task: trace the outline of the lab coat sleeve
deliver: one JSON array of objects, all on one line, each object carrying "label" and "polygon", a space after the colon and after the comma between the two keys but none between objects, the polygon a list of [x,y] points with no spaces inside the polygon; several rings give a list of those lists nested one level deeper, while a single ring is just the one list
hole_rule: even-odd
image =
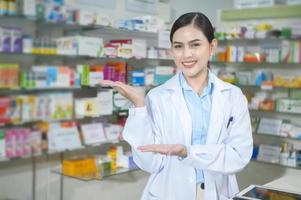
[{"label": "lab coat sleeve", "polygon": [[136,148],[143,145],[152,144],[159,144],[161,139],[161,135],[158,126],[160,118],[159,114],[159,110],[155,110],[155,106],[151,102],[149,95],[145,99],[146,104],[144,107],[132,108],[129,109],[129,115],[126,122],[123,132],[123,137],[131,146],[134,160],[138,167],[147,172],[152,173],[156,173],[163,169],[163,164],[165,156],[160,154],[148,152],[142,152]]},{"label": "lab coat sleeve", "polygon": [[189,147],[189,152],[186,158],[181,161],[195,168],[226,174],[230,174],[235,173],[241,170],[246,166],[250,159],[252,154],[253,144],[252,135],[252,131],[248,109],[246,97],[241,93],[240,97],[234,103],[234,105],[241,105],[239,106],[234,106],[235,111],[232,113],[235,113],[233,122],[229,130],[228,134],[222,142],[217,144],[193,145]]}]

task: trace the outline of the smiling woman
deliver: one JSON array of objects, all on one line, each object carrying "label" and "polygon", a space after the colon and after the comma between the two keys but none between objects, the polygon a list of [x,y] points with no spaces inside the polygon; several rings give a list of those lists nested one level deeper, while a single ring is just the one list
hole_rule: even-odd
[{"label": "smiling woman", "polygon": [[250,120],[246,99],[239,88],[219,80],[209,69],[209,59],[216,49],[217,41],[214,37],[213,27],[207,17],[201,13],[188,13],[181,16],[174,22],[170,35],[174,60],[179,72],[164,84],[151,90],[144,99],[134,88],[120,82],[104,81],[100,84],[111,86],[134,103],[135,107],[129,109],[129,116],[125,125],[123,138],[131,144],[135,163],[143,170],[151,174],[141,199],[146,200],[198,200],[203,199],[210,200],[227,199],[232,197],[239,191],[234,173],[243,169],[250,160],[252,152],[252,140]]}]

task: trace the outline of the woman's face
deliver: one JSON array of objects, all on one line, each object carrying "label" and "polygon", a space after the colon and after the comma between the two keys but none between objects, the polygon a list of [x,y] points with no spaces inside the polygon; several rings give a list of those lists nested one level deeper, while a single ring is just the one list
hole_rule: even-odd
[{"label": "woman's face", "polygon": [[172,40],[173,40],[172,45],[172,52],[176,66],[180,68],[183,72],[186,78],[193,78],[198,77],[201,73],[206,72],[209,59],[216,47],[217,43],[218,42],[214,39],[210,44],[206,37],[201,30],[197,28],[192,25],[188,25],[180,28],[174,33]]}]

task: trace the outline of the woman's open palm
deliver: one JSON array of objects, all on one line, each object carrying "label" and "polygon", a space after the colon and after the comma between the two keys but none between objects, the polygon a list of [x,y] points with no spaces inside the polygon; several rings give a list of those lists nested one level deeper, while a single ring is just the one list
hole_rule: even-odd
[{"label": "woman's open palm", "polygon": [[103,86],[109,86],[117,90],[121,95],[125,97],[132,102],[135,106],[136,107],[143,107],[144,105],[144,97],[141,93],[131,86],[128,85],[118,81],[104,80],[99,83]]}]

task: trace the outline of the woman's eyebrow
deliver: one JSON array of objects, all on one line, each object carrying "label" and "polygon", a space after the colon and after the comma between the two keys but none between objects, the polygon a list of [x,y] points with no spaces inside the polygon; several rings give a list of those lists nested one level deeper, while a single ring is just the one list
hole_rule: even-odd
[{"label": "woman's eyebrow", "polygon": [[[189,43],[200,42],[203,40],[199,39],[194,39],[192,40],[187,42]],[[184,44],[184,42],[174,41],[173,44]]]},{"label": "woman's eyebrow", "polygon": [[203,41],[200,39],[196,39],[189,41],[189,43],[199,42]]}]

